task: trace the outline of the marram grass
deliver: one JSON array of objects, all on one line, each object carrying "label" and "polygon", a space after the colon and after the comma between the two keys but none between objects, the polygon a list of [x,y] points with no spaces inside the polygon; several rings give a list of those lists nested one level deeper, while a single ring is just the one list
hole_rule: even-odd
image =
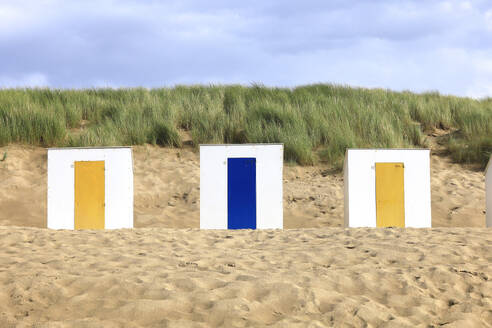
[{"label": "marram grass", "polygon": [[492,99],[476,100],[432,93],[417,94],[376,89],[353,88],[327,84],[320,84],[292,88],[271,88],[255,85],[248,87],[235,85],[227,86],[181,86],[158,89],[96,89],[74,90],[40,89],[0,89],[0,145],[15,143],[46,146],[96,146],[154,144],[171,147],[182,147],[179,130],[189,131],[194,145],[202,143],[285,143],[285,160],[306,165],[322,160],[340,168],[346,148],[365,147],[426,147],[424,134],[438,128],[451,132],[441,141],[456,162],[478,163],[484,166],[492,152]]}]

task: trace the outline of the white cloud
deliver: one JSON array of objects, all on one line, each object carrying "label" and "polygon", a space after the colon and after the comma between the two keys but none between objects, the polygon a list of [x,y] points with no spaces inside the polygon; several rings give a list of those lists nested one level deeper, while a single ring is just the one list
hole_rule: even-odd
[{"label": "white cloud", "polygon": [[32,73],[28,74],[23,74],[18,77],[12,77],[0,75],[0,88],[6,88],[29,87],[48,87],[49,83],[47,77],[40,73]]},{"label": "white cloud", "polygon": [[492,98],[492,83],[489,81],[476,81],[473,85],[469,86],[466,90],[465,96],[477,99],[490,98]]}]

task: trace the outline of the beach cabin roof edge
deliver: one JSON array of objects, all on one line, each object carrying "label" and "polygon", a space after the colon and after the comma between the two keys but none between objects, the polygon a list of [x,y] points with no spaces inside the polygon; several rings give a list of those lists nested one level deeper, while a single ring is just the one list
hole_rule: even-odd
[{"label": "beach cabin roof edge", "polygon": [[346,152],[350,150],[372,150],[381,151],[398,150],[425,150],[429,151],[432,149],[428,148],[346,148]]},{"label": "beach cabin roof edge", "polygon": [[247,146],[264,145],[284,145],[284,143],[243,143],[241,144],[199,144],[199,146]]},{"label": "beach cabin roof edge", "polygon": [[131,146],[94,146],[92,147],[57,147],[45,148],[48,150],[62,150],[81,149],[127,149],[127,148],[131,149],[133,147]]}]

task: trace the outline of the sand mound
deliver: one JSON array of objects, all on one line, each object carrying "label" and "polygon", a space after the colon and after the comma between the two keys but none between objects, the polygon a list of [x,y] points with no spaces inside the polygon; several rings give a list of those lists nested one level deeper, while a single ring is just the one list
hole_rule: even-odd
[{"label": "sand mound", "polygon": [[[194,228],[199,228],[199,154],[187,149],[173,149],[145,146],[134,147],[134,199],[135,227]],[[40,148],[9,146],[0,149],[0,156],[7,150],[8,156],[4,162],[0,162],[0,225],[8,225],[38,227],[46,227],[46,150]],[[284,165],[284,228],[343,227],[343,175],[332,171],[327,167],[322,165],[306,167]],[[433,156],[431,163],[432,211],[433,227],[485,227],[485,189],[483,172],[471,170],[457,164],[453,164],[445,157]]]}]

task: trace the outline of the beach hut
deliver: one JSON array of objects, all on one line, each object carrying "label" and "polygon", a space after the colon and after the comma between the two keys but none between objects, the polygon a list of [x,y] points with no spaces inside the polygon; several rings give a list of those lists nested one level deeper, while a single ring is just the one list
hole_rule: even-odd
[{"label": "beach hut", "polygon": [[58,148],[48,149],[47,227],[53,229],[102,229],[133,228],[133,175],[132,152],[131,147],[105,147],[103,148]]},{"label": "beach hut", "polygon": [[486,196],[486,226],[488,227],[492,227],[492,157],[491,157],[488,163],[487,167],[485,171]]},{"label": "beach hut", "polygon": [[240,145],[200,145],[200,229],[283,229],[282,184],[283,144],[242,144]]},{"label": "beach hut", "polygon": [[431,227],[430,171],[430,151],[426,149],[348,149],[345,154],[344,171],[344,193],[345,227],[416,227],[420,228]]}]

